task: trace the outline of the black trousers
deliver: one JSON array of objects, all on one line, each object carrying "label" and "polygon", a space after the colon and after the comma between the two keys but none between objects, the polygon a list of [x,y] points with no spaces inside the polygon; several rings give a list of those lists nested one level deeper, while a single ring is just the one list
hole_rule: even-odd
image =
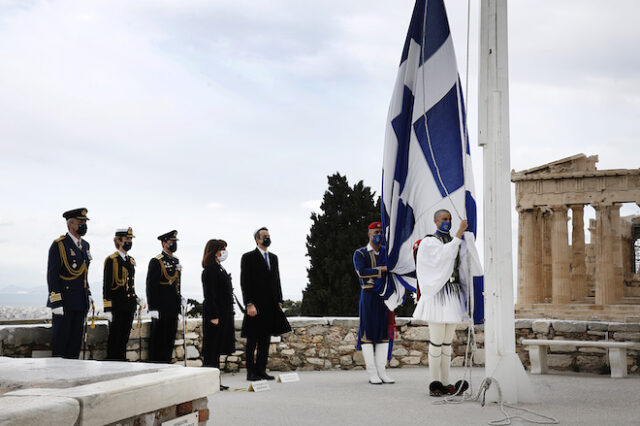
[{"label": "black trousers", "polygon": [[109,333],[107,345],[107,360],[115,360],[126,361],[126,348],[129,338],[135,311],[128,312],[126,311],[112,311],[113,318],[109,325]]},{"label": "black trousers", "polygon": [[65,311],[63,315],[52,315],[52,357],[61,357],[71,359],[78,359],[79,357],[82,344],[85,320],[86,320],[86,312],[82,311]]},{"label": "black trousers", "polygon": [[172,353],[174,348],[177,329],[178,314],[164,314],[160,311],[158,319],[152,319],[149,353],[149,360],[153,362],[170,363],[172,358]]},{"label": "black trousers", "polygon": [[[268,359],[269,348],[271,336],[269,334],[265,335],[252,335],[247,337],[246,350],[246,365],[248,374],[264,374],[266,371],[266,367]],[[257,354],[254,362],[254,353],[257,347]]]}]

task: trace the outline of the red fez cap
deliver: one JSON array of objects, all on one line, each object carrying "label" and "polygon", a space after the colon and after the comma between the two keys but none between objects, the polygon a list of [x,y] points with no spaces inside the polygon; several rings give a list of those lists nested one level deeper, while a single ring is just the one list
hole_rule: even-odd
[{"label": "red fez cap", "polygon": [[369,224],[368,229],[382,229],[382,225],[381,222],[371,222],[373,223]]}]

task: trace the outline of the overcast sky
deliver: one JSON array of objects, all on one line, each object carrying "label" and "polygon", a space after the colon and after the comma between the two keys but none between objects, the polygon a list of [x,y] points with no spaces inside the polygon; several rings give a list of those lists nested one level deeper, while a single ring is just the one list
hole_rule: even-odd
[{"label": "overcast sky", "polygon": [[[327,184],[326,176],[339,170],[353,183],[361,179],[379,194],[386,115],[414,0],[323,0],[175,0],[131,1],[2,0],[0,4],[0,289],[9,285],[46,288],[46,255],[52,240],[67,231],[61,212],[75,207],[88,207],[90,220],[87,237],[94,258],[89,277],[96,296],[100,297],[103,259],[114,250],[112,239],[115,228],[132,226],[137,237],[131,253],[138,260],[137,288],[143,294],[148,260],[161,251],[156,236],[176,228],[180,234],[178,254],[183,265],[183,292],[202,300],[200,279],[202,250],[208,238],[227,239],[230,258],[225,262],[238,291],[240,254],[254,248],[253,231],[263,225],[270,227],[273,253],[279,254],[284,297],[298,300],[307,281],[305,238],[310,228],[310,213],[317,208]],[[509,4],[510,92],[512,169],[521,170],[582,152],[600,157],[599,168],[639,168],[638,136],[640,128],[640,34],[638,1],[543,1],[511,0]],[[468,108],[477,188],[482,189],[482,151],[477,146],[477,95],[478,1],[472,1]],[[446,1],[462,80],[466,81],[466,0]],[[624,206],[622,214],[639,213],[638,206]]]}]

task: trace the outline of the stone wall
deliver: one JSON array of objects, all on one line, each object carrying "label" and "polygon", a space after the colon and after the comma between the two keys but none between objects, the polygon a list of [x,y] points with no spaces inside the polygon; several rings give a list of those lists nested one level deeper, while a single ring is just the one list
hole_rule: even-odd
[{"label": "stone wall", "polygon": [[[358,326],[358,318],[289,318],[294,331],[283,336],[272,338],[268,368],[274,371],[364,369],[364,363],[361,352],[355,350]],[[583,340],[640,341],[640,323],[619,323],[553,320],[537,320],[517,319],[516,325],[517,352],[525,366],[529,367],[529,354],[519,343],[526,338],[542,339]],[[19,357],[33,357],[50,356],[50,325],[19,325],[15,326],[0,326],[0,355]],[[400,317],[397,321],[400,338],[395,341],[390,366],[396,368],[428,366],[427,351],[429,336],[429,328],[425,323]],[[568,346],[551,348],[548,360],[552,369],[607,373],[606,352],[600,348],[578,347]],[[186,342],[187,366],[201,366],[201,319],[188,319],[187,324]],[[89,330],[86,348],[91,359],[104,359],[106,351],[107,325],[103,321]],[[139,360],[139,336],[142,336],[142,359],[146,361],[150,321],[145,321],[140,329],[134,327],[129,341],[127,356],[133,362]],[[246,340],[240,337],[240,321],[236,321],[236,352],[221,359],[221,367],[227,371],[237,371],[245,366],[244,346]],[[453,353],[452,364],[457,367],[463,365],[468,333],[467,325],[460,324],[452,345]],[[477,347],[474,365],[484,365],[484,326],[475,326]],[[636,348],[627,352],[629,373],[640,374],[640,342]],[[176,338],[174,362],[184,362],[184,355],[181,322]]]}]

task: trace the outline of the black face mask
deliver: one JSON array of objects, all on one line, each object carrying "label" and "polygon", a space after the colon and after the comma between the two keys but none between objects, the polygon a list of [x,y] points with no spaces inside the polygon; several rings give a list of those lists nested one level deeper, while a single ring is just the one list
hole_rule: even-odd
[{"label": "black face mask", "polygon": [[123,251],[128,252],[132,247],[132,242],[128,241],[126,242],[124,242],[122,247]]},{"label": "black face mask", "polygon": [[271,243],[271,239],[269,237],[265,237],[264,239],[263,237],[262,245],[266,247],[269,247]]},{"label": "black face mask", "polygon": [[173,241],[175,242],[170,243],[168,247],[168,249],[171,253],[175,253],[173,252],[177,251],[177,242]]},{"label": "black face mask", "polygon": [[86,224],[79,224],[78,227],[77,231],[76,231],[78,235],[82,236],[86,235],[88,228]]}]

